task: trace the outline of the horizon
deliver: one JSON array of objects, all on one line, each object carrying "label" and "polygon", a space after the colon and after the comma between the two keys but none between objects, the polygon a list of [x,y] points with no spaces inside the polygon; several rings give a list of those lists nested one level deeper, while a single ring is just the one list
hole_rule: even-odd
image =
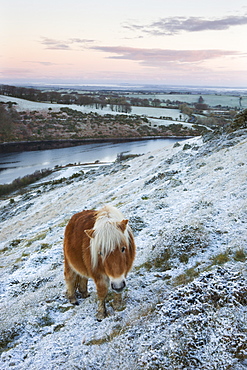
[{"label": "horizon", "polygon": [[0,80],[0,85],[7,86],[11,86],[27,88],[40,89],[62,89],[66,90],[73,89],[93,91],[101,90],[118,91],[129,91],[127,92],[135,91],[152,92],[168,94],[171,93],[179,93],[200,94],[200,90],[202,94],[219,93],[240,93],[247,94],[247,87],[235,86],[226,86],[184,85],[172,85],[140,83],[141,84],[125,83],[118,82],[116,83],[100,83],[95,82],[91,83],[62,83],[57,82],[53,83],[16,83],[12,81],[8,84],[2,84]]},{"label": "horizon", "polygon": [[2,4],[0,17],[3,31],[0,36],[0,84],[27,85],[110,85],[114,84],[139,85],[238,88],[247,88],[247,46],[245,42],[247,30],[247,8],[245,0],[239,0],[237,5],[229,0],[208,0],[206,4],[193,0],[188,3],[181,0],[175,0],[168,5],[161,0],[148,0],[144,3],[140,0],[127,0],[123,3],[117,3],[112,0],[106,3],[96,0],[92,3],[84,4],[80,1],[56,0],[33,4],[31,0],[20,1],[15,0]]}]

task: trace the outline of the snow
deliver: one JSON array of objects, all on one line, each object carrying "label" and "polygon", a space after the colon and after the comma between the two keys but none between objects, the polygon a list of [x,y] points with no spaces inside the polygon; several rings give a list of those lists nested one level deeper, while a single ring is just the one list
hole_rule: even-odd
[{"label": "snow", "polygon": [[[15,201],[3,200],[1,208],[0,261],[1,271],[0,294],[0,334],[2,350],[0,364],[0,369],[93,369],[232,369],[241,370],[247,368],[247,307],[247,276],[246,272],[247,240],[246,224],[247,218],[247,178],[246,174],[247,130],[208,138],[197,137],[174,146],[169,146],[130,160],[90,170],[72,181],[68,179],[60,184],[40,183],[23,195],[10,195]],[[80,306],[72,307],[65,297],[62,246],[65,225],[73,214],[83,209],[101,208],[104,204],[110,204],[118,207],[129,221],[134,231],[137,248],[137,254],[132,271],[127,278],[127,287],[121,312],[113,310],[111,293],[107,303],[108,317],[101,322],[96,321],[96,291],[93,281],[89,283],[90,298],[79,300]],[[71,167],[68,173],[64,172],[62,176],[71,176]]]},{"label": "snow", "polygon": [[[193,123],[189,123],[180,121],[175,121],[167,119],[149,118],[149,122],[150,122],[152,127],[159,126],[167,126],[175,124],[181,124],[185,127],[192,128],[192,130],[194,125]],[[201,126],[206,127],[206,126],[201,125]],[[209,129],[208,126],[207,129]],[[186,117],[188,117],[187,115]]]},{"label": "snow", "polygon": [[[39,111],[47,111],[48,109],[52,109],[52,111],[60,111],[61,108],[67,108],[79,111],[85,113],[89,113],[93,112],[97,113],[101,115],[109,114],[113,115],[120,114],[127,114],[125,113],[121,113],[111,110],[109,105],[102,109],[98,109],[94,107],[88,106],[81,106],[74,104],[67,105],[65,104],[48,103],[34,102],[27,100],[22,99],[9,96],[0,95],[0,102],[6,103],[10,101],[16,103],[15,109],[18,111],[23,111],[27,110],[32,111],[36,110]],[[167,116],[172,117],[174,120],[179,118],[181,114],[179,110],[180,109],[153,108],[155,107],[137,107],[133,106],[130,115],[142,115],[150,117],[154,117]]]}]

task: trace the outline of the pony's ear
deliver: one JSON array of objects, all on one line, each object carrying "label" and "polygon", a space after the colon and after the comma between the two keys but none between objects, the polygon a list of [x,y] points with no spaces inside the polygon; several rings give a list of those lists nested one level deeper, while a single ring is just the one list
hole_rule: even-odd
[{"label": "pony's ear", "polygon": [[87,229],[89,230],[84,230],[84,231],[89,238],[93,238],[94,237],[93,233],[94,235],[94,229]]},{"label": "pony's ear", "polygon": [[120,229],[123,233],[124,232],[127,226],[128,222],[128,220],[122,220],[122,221],[117,223],[117,225]]}]

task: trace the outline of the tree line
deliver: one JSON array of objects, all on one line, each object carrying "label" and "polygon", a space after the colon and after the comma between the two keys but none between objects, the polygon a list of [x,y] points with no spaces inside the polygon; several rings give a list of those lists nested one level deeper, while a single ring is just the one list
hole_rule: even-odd
[{"label": "tree line", "polygon": [[127,101],[125,97],[116,95],[96,94],[81,94],[77,92],[67,93],[55,91],[45,91],[33,88],[20,87],[16,86],[4,85],[0,85],[0,94],[2,95],[15,97],[32,101],[41,102],[55,103],[60,104],[72,104],[95,107],[97,109],[102,109],[108,105],[109,105],[112,111],[117,111],[123,113],[131,113],[131,104]]},{"label": "tree line", "polygon": [[131,113],[131,106],[150,107],[164,107],[163,103],[164,103],[171,108],[176,108],[181,110],[181,113],[191,115],[194,107],[197,111],[205,110],[209,107],[204,102],[202,97],[199,98],[198,102],[193,104],[193,108],[186,103],[177,100],[172,102],[170,99],[165,100],[161,100],[157,98],[128,97],[111,92],[112,93],[103,92],[82,94],[76,91],[70,93],[51,90],[47,90],[47,91],[39,89],[6,85],[0,85],[0,94],[24,99],[32,101],[53,103],[62,104],[72,104],[95,107],[97,109],[104,109],[108,104],[111,110],[123,113]]}]

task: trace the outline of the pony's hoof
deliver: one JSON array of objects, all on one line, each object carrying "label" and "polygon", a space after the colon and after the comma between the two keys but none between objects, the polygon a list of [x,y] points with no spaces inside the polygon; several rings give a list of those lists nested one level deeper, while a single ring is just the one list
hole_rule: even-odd
[{"label": "pony's hoof", "polygon": [[103,319],[107,317],[107,316],[106,312],[98,312],[96,315],[97,322],[98,320],[99,322],[103,320]]},{"label": "pony's hoof", "polygon": [[115,311],[122,311],[123,309],[123,304],[120,302],[112,302],[112,306]]},{"label": "pony's hoof", "polygon": [[81,297],[83,298],[87,298],[91,295],[87,292],[82,292],[84,293],[80,292]]},{"label": "pony's hoof", "polygon": [[77,300],[78,299],[73,298],[69,298],[70,303],[75,306],[80,304],[79,303]]}]

